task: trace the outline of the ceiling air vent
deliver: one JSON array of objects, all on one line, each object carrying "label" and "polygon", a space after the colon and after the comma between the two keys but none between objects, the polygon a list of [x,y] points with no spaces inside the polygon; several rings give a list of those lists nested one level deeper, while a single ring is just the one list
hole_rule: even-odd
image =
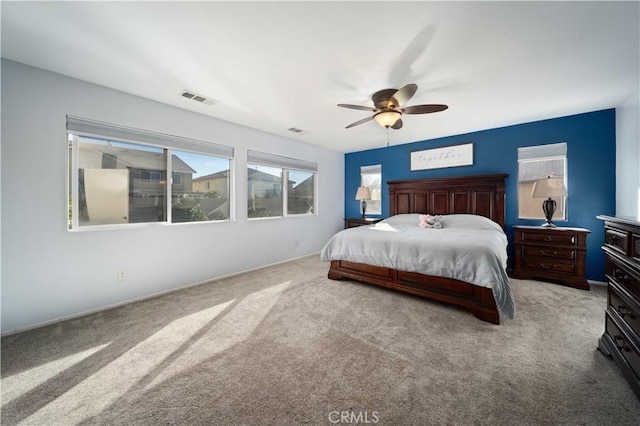
[{"label": "ceiling air vent", "polygon": [[292,127],[288,129],[290,131],[297,134],[306,134],[309,132],[295,127]]},{"label": "ceiling air vent", "polygon": [[180,94],[181,96],[194,101],[208,105],[212,105],[217,103],[220,102],[216,100],[196,93],[192,91],[187,90],[183,90]]}]

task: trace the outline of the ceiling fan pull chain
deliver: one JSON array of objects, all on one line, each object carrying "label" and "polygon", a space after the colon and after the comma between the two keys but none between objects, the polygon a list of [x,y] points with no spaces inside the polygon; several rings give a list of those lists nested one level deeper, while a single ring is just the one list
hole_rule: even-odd
[{"label": "ceiling fan pull chain", "polygon": [[386,127],[387,133],[387,147],[388,149],[390,145],[389,142],[389,127]]}]

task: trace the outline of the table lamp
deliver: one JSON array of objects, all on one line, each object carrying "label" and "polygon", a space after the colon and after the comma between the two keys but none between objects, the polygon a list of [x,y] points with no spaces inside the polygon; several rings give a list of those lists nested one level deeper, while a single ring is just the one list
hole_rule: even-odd
[{"label": "table lamp", "polygon": [[366,200],[370,200],[371,198],[371,192],[369,187],[360,186],[362,187],[358,187],[355,199],[361,201],[362,214],[362,218],[365,218],[365,215],[367,204]]},{"label": "table lamp", "polygon": [[549,176],[549,177],[535,181],[532,190],[532,198],[548,198],[543,201],[542,208],[546,218],[546,223],[541,226],[545,227],[556,227],[551,221],[557,206],[557,202],[550,197],[564,197],[569,196],[564,185],[564,179],[562,178]]}]

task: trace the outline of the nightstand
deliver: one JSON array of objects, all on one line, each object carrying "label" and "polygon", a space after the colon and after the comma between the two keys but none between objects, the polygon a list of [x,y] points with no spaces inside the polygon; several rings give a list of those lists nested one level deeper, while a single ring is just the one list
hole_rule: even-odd
[{"label": "nightstand", "polygon": [[549,228],[537,226],[514,226],[515,261],[512,276],[519,279],[527,279],[536,278],[560,283],[572,287],[589,290],[585,272],[586,260],[586,240],[589,229],[561,227]]},{"label": "nightstand", "polygon": [[346,218],[344,219],[345,225],[345,229],[350,228],[361,226],[372,225],[382,220],[383,219],[377,218]]}]

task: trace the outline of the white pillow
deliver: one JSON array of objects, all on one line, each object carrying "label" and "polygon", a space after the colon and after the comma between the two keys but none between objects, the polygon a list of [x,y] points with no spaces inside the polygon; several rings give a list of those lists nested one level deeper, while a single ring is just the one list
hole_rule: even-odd
[{"label": "white pillow", "polygon": [[420,214],[400,214],[391,216],[383,220],[381,223],[386,223],[390,225],[413,225],[418,226],[420,222],[420,217],[419,219]]},{"label": "white pillow", "polygon": [[500,225],[490,219],[483,216],[470,214],[450,214],[441,216],[441,223],[444,228],[466,228],[490,230],[496,230],[502,232],[504,232]]}]

